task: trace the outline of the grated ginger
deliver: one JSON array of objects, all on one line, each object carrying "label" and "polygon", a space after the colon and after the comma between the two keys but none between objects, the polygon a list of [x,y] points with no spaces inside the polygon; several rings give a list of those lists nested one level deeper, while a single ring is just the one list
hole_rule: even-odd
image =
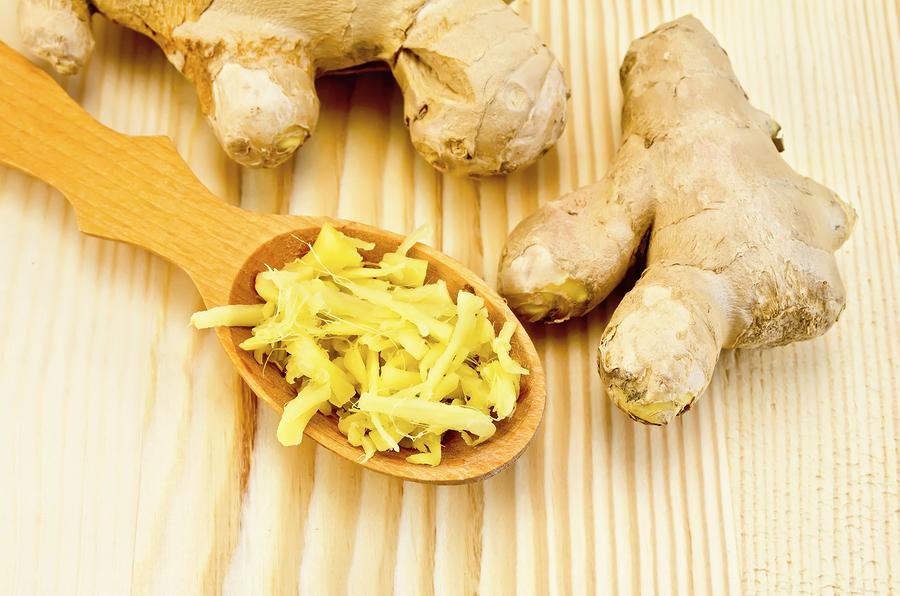
[{"label": "grated ginger", "polygon": [[441,458],[441,439],[447,430],[459,431],[468,445],[477,445],[494,435],[496,422],[512,415],[519,392],[520,376],[529,372],[510,357],[510,341],[516,325],[507,321],[496,335],[481,297],[460,290],[454,302],[444,281],[424,284],[428,262],[405,255],[411,246],[429,232],[422,227],[407,238],[394,253],[386,253],[379,264],[366,263],[358,249],[371,250],[374,245],[349,237],[325,225],[308,253],[279,270],[268,270],[258,274],[255,287],[265,304],[221,306],[192,315],[191,323],[199,329],[217,326],[253,326],[252,336],[239,346],[254,353],[256,361],[272,363],[284,373],[288,381],[299,386],[298,396],[286,405],[276,435],[284,446],[300,444],[308,421],[318,412],[339,417],[338,427],[352,445],[362,448],[366,460],[379,451],[410,449],[417,451],[405,459],[413,463],[439,465]]}]

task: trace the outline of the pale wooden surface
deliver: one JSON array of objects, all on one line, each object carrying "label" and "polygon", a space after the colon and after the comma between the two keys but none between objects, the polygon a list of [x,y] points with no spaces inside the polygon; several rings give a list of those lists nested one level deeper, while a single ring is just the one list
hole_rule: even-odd
[{"label": "pale wooden surface", "polygon": [[[544,360],[548,383],[547,412],[536,442],[513,468],[482,484],[435,488],[389,481],[308,444],[285,450],[274,439],[277,418],[243,389],[213,334],[189,329],[187,319],[202,303],[185,274],[143,251],[80,236],[71,210],[58,194],[16,172],[0,169],[0,546],[0,593],[19,594],[742,594],[900,594],[900,413],[897,358],[900,351],[900,249],[898,245],[900,166],[900,12],[894,0],[759,1],[520,0],[513,5],[542,32],[564,64],[573,90],[569,127],[557,148],[530,170],[478,183],[439,176],[413,152],[404,129],[400,99],[389,77],[378,73],[319,82],[324,109],[315,138],[283,168],[268,172],[246,171],[226,161],[200,115],[193,91],[149,41],[94,18],[97,47],[87,73],[65,83],[69,92],[102,122],[125,133],[168,134],[205,185],[228,201],[254,210],[340,216],[404,232],[426,221],[438,226],[433,243],[492,282],[506,231],[540,203],[601,176],[619,140],[617,66],[629,41],[664,21],[693,11],[727,48],[750,99],[784,125],[788,162],[853,202],[862,219],[838,259],[850,297],[839,325],[820,340],[773,350],[725,353],[709,390],[691,413],[663,430],[634,425],[602,396],[594,366],[594,350],[611,307],[564,326],[529,328]],[[1,0],[0,39],[19,49],[10,0]]]}]

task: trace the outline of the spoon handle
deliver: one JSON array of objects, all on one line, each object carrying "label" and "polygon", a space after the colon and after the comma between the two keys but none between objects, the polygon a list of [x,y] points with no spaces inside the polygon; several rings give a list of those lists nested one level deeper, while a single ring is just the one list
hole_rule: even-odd
[{"label": "spoon handle", "polygon": [[188,271],[208,302],[220,303],[227,288],[215,287],[219,280],[229,280],[259,240],[272,236],[271,221],[221,202],[195,177],[167,137],[134,137],[111,130],[90,116],[45,72],[0,41],[0,161],[44,181],[58,189],[74,207],[79,229],[86,234],[136,245],[148,249]]}]

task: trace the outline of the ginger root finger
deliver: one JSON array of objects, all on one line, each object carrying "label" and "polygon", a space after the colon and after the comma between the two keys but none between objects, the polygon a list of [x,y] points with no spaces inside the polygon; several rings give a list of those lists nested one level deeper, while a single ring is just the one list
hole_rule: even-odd
[{"label": "ginger root finger", "polygon": [[296,38],[288,42],[283,39],[249,39],[241,32],[246,29],[265,30],[265,23],[253,16],[222,12],[213,4],[194,21],[184,23],[171,30],[172,47],[177,48],[170,57],[181,72],[195,84],[203,112],[226,153],[237,162],[248,167],[273,167],[284,161],[314,133],[319,114],[319,101],[315,90],[313,61]]},{"label": "ginger root finger", "polygon": [[[510,303],[524,317],[531,318],[561,286],[516,262],[525,253],[542,255],[544,271],[554,264],[568,275],[566,289],[583,285],[585,290],[556,299],[569,302],[565,314],[583,314],[595,306],[622,278],[622,264],[630,261],[648,227],[647,270],[617,308],[601,338],[598,353],[598,371],[612,401],[634,419],[650,424],[664,424],[688,408],[707,387],[722,348],[775,346],[819,336],[834,324],[844,308],[846,297],[833,252],[847,240],[856,219],[855,211],[831,191],[794,171],[781,156],[780,125],[749,103],[726,54],[711,34],[694,17],[682,17],[633,42],[619,70],[624,96],[622,123],[625,141],[605,178],[593,187],[611,189],[612,194],[597,193],[595,206],[570,209],[571,196],[543,206],[510,235],[500,267],[501,293],[510,293]],[[618,261],[611,259],[608,238],[616,238],[621,251]],[[550,322],[566,318],[549,308],[541,318]],[[633,238],[622,240],[623,222],[632,222]],[[558,213],[567,210],[580,215],[561,223]]]},{"label": "ginger root finger", "polygon": [[[39,21],[45,21],[43,39],[71,34],[55,31],[57,22],[82,22],[90,41],[87,16],[92,9],[118,23],[154,38],[174,65],[196,86],[201,106],[227,154],[240,163],[253,167],[272,167],[286,160],[314,131],[319,107],[313,80],[320,74],[380,60],[392,68],[405,96],[405,111],[414,146],[437,168],[451,173],[478,176],[509,172],[532,163],[554,144],[564,128],[568,91],[560,65],[534,31],[501,0],[254,0],[179,0],[171,2],[142,2],[131,0],[49,0],[52,6],[39,15],[27,7],[46,6],[39,0],[22,0],[21,34],[35,37]],[[59,44],[29,44],[64,71],[68,64],[84,63],[90,48],[78,59]]]},{"label": "ginger root finger", "polygon": [[17,15],[18,26],[22,42],[35,55],[49,62],[59,73],[67,75],[76,74],[86,63],[94,47],[94,41],[91,33],[90,14],[87,0],[20,0]]},{"label": "ginger root finger", "polygon": [[547,204],[520,223],[509,236],[502,251],[497,288],[519,316],[530,321],[561,322],[571,317],[584,315],[605,299],[624,277],[652,221],[651,179],[647,177],[649,171],[640,167],[644,144],[642,137],[633,136],[626,138],[615,159],[609,175],[598,182],[575,190]]},{"label": "ginger root finger", "polygon": [[257,64],[246,66],[238,62],[227,62],[221,66],[212,81],[212,98],[215,108],[208,120],[223,148],[232,159],[248,167],[270,167],[281,163],[310,137],[318,120],[319,104],[312,76],[301,68],[281,61],[276,56],[264,68]]},{"label": "ginger root finger", "polygon": [[393,69],[404,95],[406,120],[414,145],[425,158],[439,169],[450,173],[484,175],[511,172],[534,161],[554,144],[564,128],[568,92],[561,66],[533,29],[504,4],[495,0],[435,0],[418,13],[393,64]]},{"label": "ginger root finger", "polygon": [[598,351],[598,370],[610,397],[617,406],[637,421],[652,424],[665,424],[684,411],[706,388],[723,345],[728,327],[726,308],[720,301],[722,295],[714,273],[690,267],[655,265],[648,268],[633,289],[627,293],[613,315],[602,337]]}]

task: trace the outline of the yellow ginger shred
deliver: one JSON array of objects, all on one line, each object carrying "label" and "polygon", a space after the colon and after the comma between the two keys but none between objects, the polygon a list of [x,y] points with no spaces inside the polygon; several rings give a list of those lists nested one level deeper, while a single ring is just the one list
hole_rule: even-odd
[{"label": "yellow ginger shred", "polygon": [[280,268],[259,273],[254,286],[265,304],[224,306],[196,313],[190,322],[199,329],[217,326],[253,326],[252,336],[240,345],[253,353],[258,362],[271,362],[299,387],[298,396],[286,405],[276,434],[282,445],[299,445],[308,422],[317,412],[338,417],[338,429],[369,458],[379,451],[409,449],[417,452],[405,458],[412,463],[439,465],[441,457],[441,438],[447,430],[458,431],[466,443],[472,446],[490,438],[496,431],[495,422],[511,416],[518,396],[520,375],[529,373],[509,355],[515,324],[507,321],[496,335],[481,297],[460,291],[454,302],[444,281],[425,284],[427,262],[407,256],[408,249],[431,232],[426,225],[409,235],[395,252],[385,254],[380,263],[366,263],[359,251],[373,248],[372,244],[348,237],[329,226],[324,226],[308,254]]}]

